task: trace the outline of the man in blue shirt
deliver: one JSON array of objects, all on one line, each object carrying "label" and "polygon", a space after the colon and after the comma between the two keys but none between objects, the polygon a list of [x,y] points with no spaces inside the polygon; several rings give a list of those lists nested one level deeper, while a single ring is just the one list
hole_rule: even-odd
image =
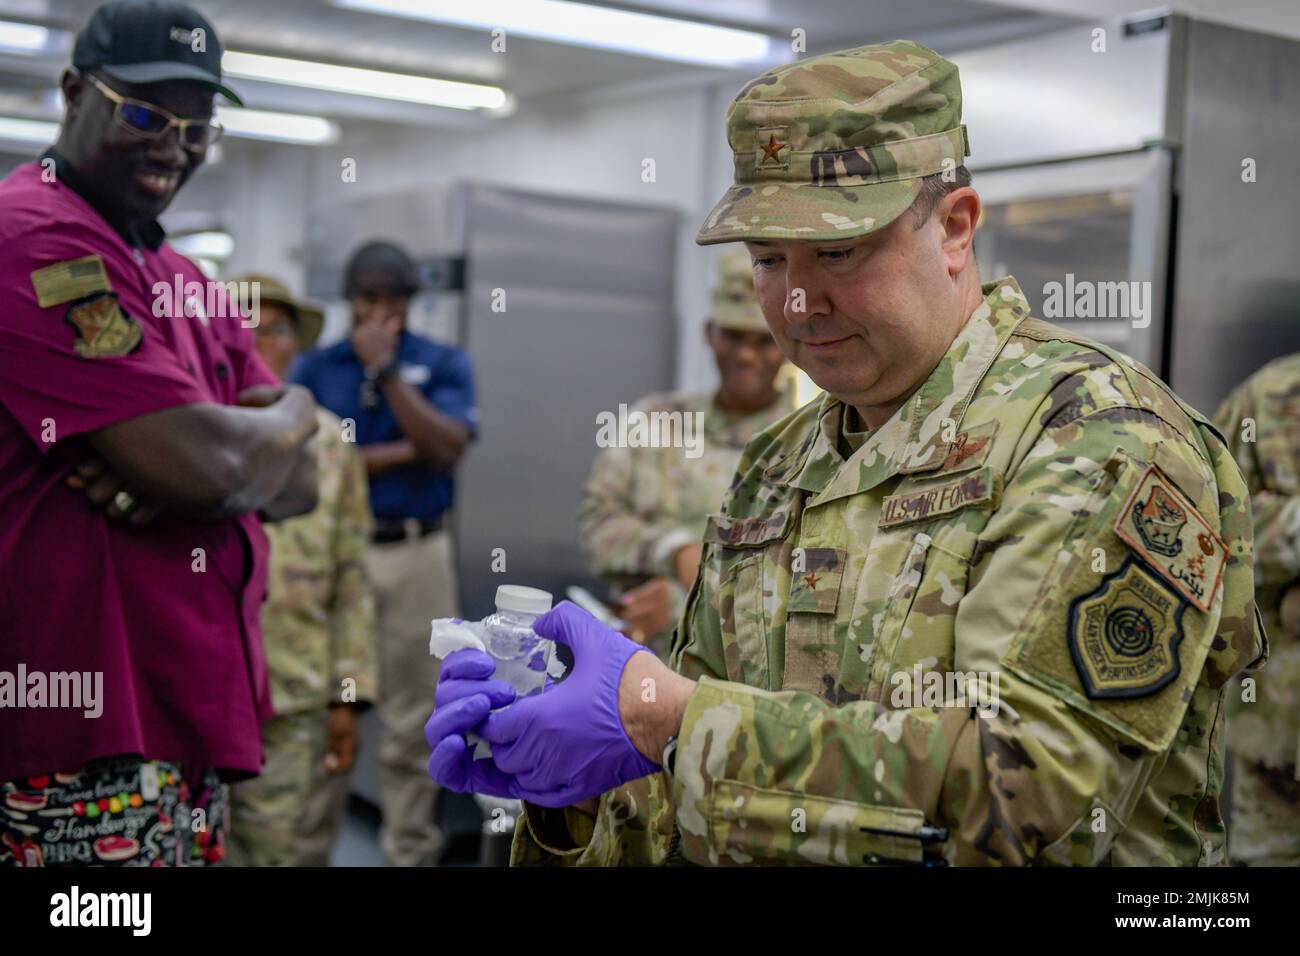
[{"label": "man in blue shirt", "polygon": [[344,293],[351,305],[354,321],[349,338],[304,357],[291,377],[311,390],[319,403],[339,416],[345,429],[351,428],[367,470],[376,531],[367,554],[367,568],[375,594],[379,650],[378,707],[383,732],[379,752],[382,813],[381,844],[388,865],[433,865],[443,841],[432,819],[436,788],[427,773],[428,748],[422,733],[438,672],[427,650],[430,619],[457,616],[458,606],[451,541],[443,522],[453,503],[453,469],[477,430],[473,374],[468,355],[458,348],[437,344],[405,328],[410,299],[420,286],[416,266],[401,248],[386,242],[371,242],[355,251],[346,269]]}]

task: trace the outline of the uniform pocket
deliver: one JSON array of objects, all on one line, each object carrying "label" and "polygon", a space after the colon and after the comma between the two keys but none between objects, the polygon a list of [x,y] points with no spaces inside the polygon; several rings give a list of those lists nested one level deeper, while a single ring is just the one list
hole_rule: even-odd
[{"label": "uniform pocket", "polygon": [[719,626],[727,679],[761,688],[769,688],[769,655],[768,620],[775,612],[773,591],[765,567],[769,551],[780,548],[792,521],[791,511],[779,511],[769,517],[747,519],[716,515],[709,518],[703,539],[709,549],[716,549],[716,560],[720,561],[718,591]]},{"label": "uniform pocket", "polygon": [[834,548],[804,548],[793,550],[790,556],[790,587],[785,617],[783,690],[814,693],[830,699],[838,682],[842,652],[841,642],[837,635],[837,616],[847,550]]},{"label": "uniform pocket", "polygon": [[720,626],[728,679],[757,687],[767,688],[768,657],[763,594],[763,555],[761,551],[729,567],[721,579],[719,589]]}]

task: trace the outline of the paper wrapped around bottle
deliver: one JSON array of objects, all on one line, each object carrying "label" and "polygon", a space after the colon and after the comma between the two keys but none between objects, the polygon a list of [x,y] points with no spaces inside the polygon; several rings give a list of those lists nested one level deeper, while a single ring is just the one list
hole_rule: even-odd
[{"label": "paper wrapped around bottle", "polygon": [[[488,654],[483,635],[483,626],[481,622],[452,618],[432,620],[429,653],[442,661],[452,653],[468,647]],[[555,653],[551,653],[545,670],[550,680],[558,680],[563,677],[567,669]],[[470,732],[466,737],[467,742],[475,744],[474,758],[479,760],[491,756],[490,743]]]}]

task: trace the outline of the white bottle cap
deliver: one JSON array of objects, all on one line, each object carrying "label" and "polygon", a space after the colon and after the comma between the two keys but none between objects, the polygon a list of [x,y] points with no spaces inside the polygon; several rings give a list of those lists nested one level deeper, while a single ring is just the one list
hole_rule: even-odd
[{"label": "white bottle cap", "polygon": [[495,603],[498,610],[540,615],[551,609],[553,600],[552,593],[531,587],[510,585],[500,585],[496,592]]}]

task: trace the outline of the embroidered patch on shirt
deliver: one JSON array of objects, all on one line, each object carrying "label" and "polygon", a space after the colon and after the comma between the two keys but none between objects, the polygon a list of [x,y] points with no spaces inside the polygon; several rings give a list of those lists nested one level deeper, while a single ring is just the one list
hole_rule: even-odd
[{"label": "embroidered patch on shirt", "polygon": [[913,474],[931,472],[934,476],[970,470],[983,465],[992,447],[991,443],[998,426],[997,421],[987,421],[957,433],[949,440],[942,429],[932,435],[928,441],[909,450],[898,468],[899,474]]},{"label": "embroidered patch on shirt", "polygon": [[68,309],[65,320],[77,330],[78,339],[74,346],[78,354],[86,358],[119,357],[129,354],[139,346],[142,339],[142,331],[138,323],[121,309],[116,293],[104,292],[79,301]]},{"label": "embroidered patch on shirt", "polygon": [[1115,532],[1179,592],[1202,611],[1209,611],[1218,592],[1228,553],[1225,543],[1161,471],[1153,465],[1148,467],[1137,488],[1121,510],[1115,525]]},{"label": "embroidered patch on shirt", "polygon": [[99,292],[108,292],[112,289],[102,258],[98,255],[91,255],[77,259],[63,261],[31,272],[30,277],[40,308],[46,308],[83,298]]},{"label": "embroidered patch on shirt", "polygon": [[1168,586],[1130,556],[1119,570],[1105,577],[1096,590],[1075,599],[1070,605],[1068,642],[1075,667],[1086,694],[1091,699],[1143,697],[1155,693],[1179,676],[1178,647],[1183,637],[1182,616],[1187,604]]},{"label": "embroidered patch on shirt", "polygon": [[944,461],[935,474],[949,473],[969,470],[983,465],[990,451],[992,439],[996,430],[997,422],[989,422],[957,434]]},{"label": "embroidered patch on shirt", "polygon": [[787,613],[807,612],[829,614],[835,612],[847,552],[843,549],[825,548],[795,548],[792,556],[791,567],[791,588],[787,606]]},{"label": "embroidered patch on shirt", "polygon": [[884,499],[878,527],[884,529],[952,512],[969,506],[991,502],[995,496],[995,481],[992,468],[986,467],[968,475],[918,490],[889,496]]}]

